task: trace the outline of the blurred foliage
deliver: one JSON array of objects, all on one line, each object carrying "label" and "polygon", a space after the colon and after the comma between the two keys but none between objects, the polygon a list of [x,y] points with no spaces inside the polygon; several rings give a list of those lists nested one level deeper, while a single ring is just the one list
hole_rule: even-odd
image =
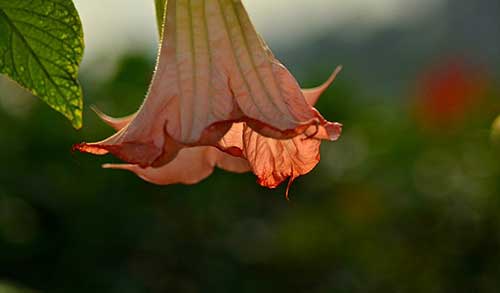
[{"label": "blurred foliage", "polygon": [[0,281],[0,293],[34,293],[34,291],[29,290],[22,288],[17,287],[8,283],[4,283]]},{"label": "blurred foliage", "polygon": [[493,142],[497,144],[498,145],[500,145],[500,116],[498,116],[493,123],[492,128],[492,132],[491,134]]},{"label": "blurred foliage", "polygon": [[[476,110],[465,113],[461,123],[435,129],[424,128],[414,108],[420,108],[418,97],[395,103],[376,96],[361,101],[358,97],[359,88],[341,76],[319,102],[318,107],[327,118],[344,123],[344,134],[337,143],[323,143],[321,164],[312,173],[299,179],[291,188],[291,201],[285,201],[283,187],[273,192],[259,187],[251,174],[240,175],[219,171],[196,186],[153,186],[130,173],[100,169],[100,164],[116,160],[111,157],[98,158],[70,152],[72,143],[97,140],[113,133],[91,111],[86,112],[86,127],[80,132],[73,131],[38,104],[25,107],[25,114],[14,114],[9,110],[8,95],[15,93],[3,85],[0,94],[0,157],[4,167],[0,174],[0,278],[43,292],[319,292],[497,292],[500,284],[500,151],[490,143],[490,125],[499,111],[495,90],[486,91]],[[136,110],[145,94],[154,64],[153,59],[137,54],[124,57],[114,76],[100,84],[83,74],[88,101],[113,116],[126,115]],[[319,70],[300,81],[306,88],[317,84],[330,72]]]}]

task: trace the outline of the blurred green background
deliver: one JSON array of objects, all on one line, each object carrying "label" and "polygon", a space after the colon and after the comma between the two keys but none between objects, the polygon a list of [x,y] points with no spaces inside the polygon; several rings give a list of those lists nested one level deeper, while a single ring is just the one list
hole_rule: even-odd
[{"label": "blurred green background", "polygon": [[312,173],[297,180],[292,187],[289,202],[284,199],[284,186],[274,191],[258,187],[252,174],[238,175],[218,170],[206,180],[195,186],[155,186],[141,180],[131,173],[100,169],[101,163],[118,161],[111,157],[97,157],[71,152],[71,144],[102,139],[113,133],[87,108],[91,104],[116,117],[136,111],[144,97],[154,66],[155,43],[116,48],[91,49],[81,73],[86,105],[83,130],[75,132],[64,118],[4,78],[0,79],[0,231],[0,293],[35,292],[368,292],[498,292],[500,286],[500,147],[490,139],[491,125],[500,111],[499,95],[500,33],[500,4],[497,0],[461,1],[443,1],[441,5],[417,17],[410,25],[395,22],[355,38],[348,36],[340,25],[324,26],[309,34],[308,38],[282,42],[275,36],[268,39],[276,54],[291,70],[305,88],[321,83],[336,64],[344,64],[344,71],[317,106],[327,119],[344,123],[344,134],[338,142],[322,144],[322,161]]}]

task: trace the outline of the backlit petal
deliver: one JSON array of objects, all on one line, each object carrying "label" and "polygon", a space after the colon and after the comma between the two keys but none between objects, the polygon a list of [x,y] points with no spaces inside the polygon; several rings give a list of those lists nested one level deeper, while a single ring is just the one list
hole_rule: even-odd
[{"label": "backlit petal", "polygon": [[[248,126],[262,135],[281,139],[294,137],[302,133],[318,135],[317,138],[335,140],[339,131],[323,118],[307,101],[294,77],[274,56],[255,30],[241,1],[227,0],[207,0],[203,1],[169,0],[167,6],[166,23],[156,70],[146,100],[132,120],[113,120],[101,115],[108,124],[121,129],[112,137],[96,143],[86,143],[75,146],[79,150],[96,154],[112,153],[123,160],[146,167],[167,164],[181,148],[202,145],[215,145],[230,128],[233,122],[246,122]],[[316,95],[320,90],[308,94]]]},{"label": "backlit petal", "polygon": [[97,114],[100,119],[117,131],[121,130],[123,128],[132,121],[135,116],[135,113],[128,116],[123,117],[119,118],[116,118],[109,116],[101,111],[96,107],[92,106],[92,110]]},{"label": "backlit petal", "polygon": [[[246,158],[253,172],[258,178],[258,183],[263,186],[271,188],[275,188],[289,178],[290,182],[287,189],[287,193],[291,183],[299,176],[307,174],[319,163],[320,157],[320,147],[321,141],[313,137],[308,137],[304,134],[295,137],[291,139],[280,140],[266,137],[258,133],[243,123],[233,124],[231,129],[224,137],[219,144],[225,149],[237,148],[242,152],[242,157]],[[311,105],[315,104],[322,93],[330,86],[341,69],[339,66],[324,84],[318,87],[312,89],[304,90],[304,94]],[[340,136],[341,128],[341,124],[332,124],[332,126],[337,128],[333,131]]]},{"label": "backlit petal", "polygon": [[258,177],[258,183],[269,188],[275,188],[288,178],[292,181],[299,176],[309,173],[317,164],[320,159],[319,148],[322,141],[312,138],[306,138],[303,134],[292,139],[282,140],[278,140],[265,137],[257,133],[247,126],[244,131],[244,145],[245,157],[248,161],[254,174]]},{"label": "backlit petal", "polygon": [[149,182],[160,185],[165,185],[178,183],[187,184],[194,184],[199,182],[209,176],[213,172],[215,165],[228,171],[240,173],[247,172],[249,169],[247,162],[243,159],[228,155],[213,147],[194,147],[182,149],[175,158],[169,164],[156,168],[151,167],[143,168],[137,165],[131,164],[107,164],[102,167],[106,168],[127,170],[133,172],[143,179]]}]

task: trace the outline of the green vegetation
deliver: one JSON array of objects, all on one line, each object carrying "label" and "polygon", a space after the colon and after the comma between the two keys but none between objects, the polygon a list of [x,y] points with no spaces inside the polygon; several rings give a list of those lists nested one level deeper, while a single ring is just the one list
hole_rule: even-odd
[{"label": "green vegetation", "polygon": [[[315,86],[329,74],[333,63],[342,63],[346,69],[316,105],[326,118],[344,123],[344,133],[338,142],[322,144],[320,165],[311,173],[296,180],[290,192],[290,202],[285,199],[284,186],[272,191],[258,186],[252,174],[242,175],[218,170],[206,180],[194,186],[154,186],[131,173],[99,168],[102,163],[120,162],[111,156],[97,157],[71,152],[71,145],[83,141],[95,141],[115,132],[87,110],[86,127],[77,132],[39,103],[32,103],[31,96],[0,75],[0,240],[0,293],[61,293],[268,292],[347,293],[368,292],[443,293],[498,292],[500,285],[500,136],[499,97],[497,40],[483,31],[497,28],[498,15],[487,0],[475,1],[453,1],[431,21],[425,18],[417,31],[392,27],[360,42],[335,37],[336,31],[323,31],[320,38],[292,46],[276,53],[300,75],[300,83],[305,87]],[[75,8],[70,0],[0,0],[0,71],[68,117],[77,129],[82,123],[82,91],[76,76],[83,51],[82,28]],[[132,46],[128,55],[122,56],[115,72],[96,82],[97,63],[82,75],[81,83],[86,90],[86,102],[115,117],[131,114],[140,106],[150,82],[155,56],[139,53]],[[457,61],[457,52],[476,53],[458,61],[485,60],[482,70],[449,66],[447,58]],[[155,0],[160,23],[165,0]],[[481,11],[475,20],[469,11]],[[474,3],[485,10],[470,9]]]},{"label": "green vegetation", "polygon": [[82,124],[82,90],[77,79],[79,66],[83,53],[84,45],[82,28],[78,14],[71,0],[0,0],[0,73],[4,73],[44,101],[50,106],[68,118],[75,128],[80,128]]},{"label": "green vegetation", "polygon": [[[96,140],[114,132],[89,111],[85,129],[80,134],[67,127],[65,122],[52,119],[53,113],[36,104],[27,116],[15,117],[0,107],[0,132],[2,141],[11,142],[0,144],[0,159],[6,167],[0,173],[0,207],[7,207],[10,212],[0,223],[0,278],[43,292],[67,293],[112,292],[120,293],[177,292],[409,292],[498,292],[500,232],[500,151],[490,145],[489,130],[491,122],[497,113],[495,96],[491,95],[480,111],[452,130],[423,131],[407,103],[381,103],[377,95],[364,100],[359,97],[360,88],[353,86],[343,75],[320,101],[318,107],[327,117],[345,124],[344,136],[337,142],[323,144],[321,164],[312,173],[297,180],[292,187],[289,202],[284,199],[284,187],[270,191],[257,185],[253,175],[233,174],[219,170],[208,179],[195,186],[154,186],[127,172],[99,169],[101,163],[118,162],[112,156],[91,158],[87,155],[70,152],[71,145],[82,140]],[[154,66],[154,56],[133,55],[124,57],[115,75],[99,86],[82,76],[90,103],[115,116],[129,115],[140,105]],[[330,72],[318,70],[318,75],[307,75],[301,82],[310,87]]]}]

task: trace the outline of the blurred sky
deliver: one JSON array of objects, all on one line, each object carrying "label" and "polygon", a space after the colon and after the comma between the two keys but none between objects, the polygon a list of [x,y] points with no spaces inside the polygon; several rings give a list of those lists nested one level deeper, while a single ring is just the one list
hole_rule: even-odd
[{"label": "blurred sky", "polygon": [[[407,25],[433,11],[442,4],[443,0],[421,0],[417,1],[403,0],[310,0],[306,1],[292,0],[246,0],[244,2],[253,20],[261,34],[274,45],[285,45],[307,39],[308,35],[313,35],[324,30],[335,31],[347,37],[361,37],[389,25]],[[96,58],[110,52],[108,61],[112,61],[113,57],[119,57],[119,52],[125,50],[149,50],[155,53],[157,37],[156,33],[153,0],[74,0],[80,13],[85,31],[86,49],[84,65],[95,62]]]}]

